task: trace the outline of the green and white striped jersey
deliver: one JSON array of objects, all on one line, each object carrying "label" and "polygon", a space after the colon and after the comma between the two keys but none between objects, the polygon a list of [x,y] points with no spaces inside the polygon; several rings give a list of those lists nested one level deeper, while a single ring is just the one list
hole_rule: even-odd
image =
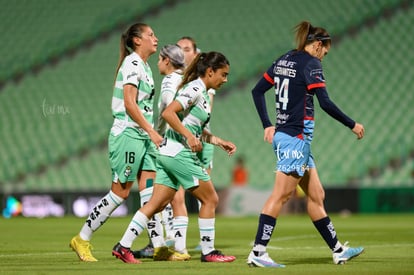
[{"label": "green and white striped jersey", "polygon": [[[206,86],[202,80],[199,78],[185,85],[177,94],[175,100],[179,102],[183,107],[183,111],[178,114],[183,125],[188,129],[189,129],[194,136],[201,138],[203,130],[210,119],[210,99],[206,90]],[[191,150],[188,146],[183,136],[175,131],[170,127],[166,132],[165,139],[166,143],[160,147],[160,154],[170,156],[174,156],[183,150]]]},{"label": "green and white striped jersey", "polygon": [[161,115],[165,108],[173,101],[175,97],[177,92],[177,88],[181,82],[183,75],[181,70],[176,70],[170,74],[165,76],[162,81],[158,105],[158,113],[159,111],[157,126],[157,130],[160,135],[164,135],[166,131],[169,127],[165,120],[163,119]]},{"label": "green and white striped jersey", "polygon": [[152,125],[154,125],[153,113],[154,95],[154,82],[151,69],[148,63],[145,63],[137,53],[134,52],[127,56],[126,56],[117,74],[112,101],[112,113],[114,118],[114,122],[110,132],[116,135],[122,133],[127,127],[135,129],[141,138],[148,138],[147,133],[127,114],[124,103],[124,94],[123,89],[124,85],[129,84],[136,86],[138,90],[138,94],[136,101],[138,107],[148,122]]}]

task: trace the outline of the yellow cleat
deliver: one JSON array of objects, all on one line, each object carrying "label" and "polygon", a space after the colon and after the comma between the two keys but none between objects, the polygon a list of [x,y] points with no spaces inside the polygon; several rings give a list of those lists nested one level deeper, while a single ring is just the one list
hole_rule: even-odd
[{"label": "yellow cleat", "polygon": [[86,240],[81,239],[79,235],[77,235],[71,239],[69,246],[74,251],[75,251],[81,261],[88,262],[94,262],[98,261],[92,254],[91,252],[92,246],[89,241],[84,241]]},{"label": "yellow cleat", "polygon": [[167,246],[162,246],[164,247],[160,247],[154,248],[154,253],[153,257],[154,261],[186,261],[191,259],[191,256],[187,253],[181,253]]},{"label": "yellow cleat", "polygon": [[186,252],[182,253],[178,252],[179,251],[174,251],[174,252],[170,257],[168,260],[171,261],[187,261],[191,259],[191,255],[190,255],[187,253]]},{"label": "yellow cleat", "polygon": [[168,261],[171,256],[173,255],[174,251],[175,250],[171,250],[169,247],[165,246],[161,246],[163,247],[154,247],[154,252],[153,257],[154,261]]}]

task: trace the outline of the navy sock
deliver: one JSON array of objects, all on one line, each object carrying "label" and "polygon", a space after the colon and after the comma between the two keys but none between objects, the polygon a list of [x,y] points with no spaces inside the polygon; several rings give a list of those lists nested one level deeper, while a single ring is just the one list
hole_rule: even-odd
[{"label": "navy sock", "polygon": [[328,216],[326,217],[321,219],[313,222],[316,228],[331,250],[334,251],[338,241],[335,229],[329,217]]},{"label": "navy sock", "polygon": [[255,245],[261,245],[265,247],[266,247],[270,240],[276,224],[276,218],[274,218],[268,215],[262,214],[260,214],[258,228],[255,240]]}]

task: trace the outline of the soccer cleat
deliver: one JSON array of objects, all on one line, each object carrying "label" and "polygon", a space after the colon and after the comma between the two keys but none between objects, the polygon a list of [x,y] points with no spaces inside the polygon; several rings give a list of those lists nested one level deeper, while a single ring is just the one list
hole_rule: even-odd
[{"label": "soccer cleat", "polygon": [[187,249],[184,249],[182,252],[174,250],[174,254],[172,254],[169,260],[170,261],[187,261],[191,259],[191,255],[189,253],[188,255]]},{"label": "soccer cleat", "polygon": [[283,268],[286,266],[285,265],[274,262],[273,259],[270,258],[267,252],[263,254],[260,256],[255,256],[254,252],[252,250],[249,255],[247,260],[247,264],[251,267],[257,267],[276,268]]},{"label": "soccer cleat", "polygon": [[347,246],[348,242],[346,242],[342,247],[342,251],[337,253],[333,253],[333,262],[336,264],[344,264],[349,260],[361,254],[364,250],[364,248],[362,247],[355,247],[357,248],[349,247]]},{"label": "soccer cleat", "polygon": [[227,256],[222,254],[221,251],[217,250],[213,250],[213,251],[205,255],[202,254],[201,257],[201,262],[232,262],[237,258],[234,256]]},{"label": "soccer cleat", "polygon": [[164,246],[160,247],[154,248],[154,255],[153,257],[154,261],[186,261],[192,258],[191,257],[188,253],[182,253],[178,252],[171,248],[166,246]]},{"label": "soccer cleat", "polygon": [[167,260],[172,261],[187,261],[191,259],[191,255],[189,255],[187,251],[183,251],[182,253],[177,251],[173,251],[175,252],[170,256],[171,257]]},{"label": "soccer cleat", "polygon": [[75,251],[81,261],[88,262],[94,262],[99,261],[92,255],[91,251],[92,247],[89,241],[84,241],[86,240],[81,239],[79,235],[77,235],[71,239],[69,246],[74,251]]},{"label": "soccer cleat", "polygon": [[154,252],[153,257],[154,261],[166,261],[170,260],[170,257],[174,254],[174,250],[173,250],[166,246],[161,246],[163,247],[158,247],[154,248]]},{"label": "soccer cleat", "polygon": [[131,264],[138,264],[142,263],[140,261],[135,259],[133,254],[131,250],[128,248],[123,247],[120,243],[117,243],[114,247],[112,251],[112,255],[126,263]]},{"label": "soccer cleat", "polygon": [[135,258],[153,258],[154,250],[154,248],[152,244],[150,242],[148,245],[140,250],[138,250],[132,251],[133,254]]}]

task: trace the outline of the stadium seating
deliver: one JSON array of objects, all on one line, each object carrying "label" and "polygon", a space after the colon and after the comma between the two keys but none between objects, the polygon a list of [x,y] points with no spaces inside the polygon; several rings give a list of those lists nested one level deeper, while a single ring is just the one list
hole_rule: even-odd
[{"label": "stadium seating", "polygon": [[[410,67],[406,60],[408,51],[404,51],[405,47],[413,42],[413,38],[403,34],[409,31],[409,24],[406,18],[414,18],[413,7],[405,11],[398,11],[392,19],[380,21],[374,28],[363,28],[357,36],[343,41],[338,47],[334,47],[324,62],[325,69],[327,73],[327,84],[331,96],[343,110],[365,125],[367,136],[360,142],[353,142],[353,137],[342,137],[342,126],[332,125],[323,115],[316,121],[319,132],[326,136],[329,143],[319,142],[314,144],[314,151],[322,155],[326,154],[338,159],[334,161],[330,158],[319,158],[320,173],[330,179],[340,176],[336,181],[343,181],[347,178],[357,178],[365,175],[371,166],[385,167],[391,158],[406,158],[414,146],[413,140],[407,132],[411,127],[411,121],[412,108],[409,103],[413,101],[413,96],[407,92],[411,84],[406,74]],[[399,37],[398,48],[390,50],[386,50],[377,45],[387,45],[387,37]]]},{"label": "stadium seating", "polygon": [[[307,19],[318,25],[326,26],[333,36],[342,38],[323,62],[330,96],[344,111],[365,125],[367,134],[363,141],[356,142],[355,137],[317,108],[317,126],[313,150],[323,182],[328,186],[341,186],[356,182],[363,185],[372,166],[385,169],[391,158],[405,158],[414,145],[409,133],[410,122],[411,106],[413,95],[409,93],[411,77],[403,72],[410,71],[412,37],[408,35],[414,16],[413,6],[395,10],[390,17],[381,17],[385,10],[396,8],[402,1],[329,1],[317,0],[309,3],[297,0],[283,0],[270,9],[268,1],[245,1],[235,9],[232,1],[213,1],[203,2],[191,0],[164,7],[159,14],[141,18],[152,26],[158,37],[160,46],[174,42],[183,35],[194,36],[203,51],[217,50],[226,54],[232,64],[229,80],[224,89],[218,92],[212,119],[213,132],[237,143],[239,154],[244,154],[250,173],[250,184],[267,189],[273,183],[275,160],[271,147],[263,142],[263,132],[251,98],[250,91],[262,73],[278,55],[293,47],[291,28],[301,20]],[[50,48],[36,42],[31,52],[24,52],[22,47],[14,47],[9,44],[0,46],[11,53],[2,65],[8,70],[1,70],[0,80],[20,71],[25,74],[19,83],[8,82],[0,91],[0,108],[2,115],[0,138],[1,161],[0,180],[5,187],[31,191],[97,190],[108,188],[110,174],[105,143],[111,123],[110,104],[115,66],[118,58],[119,24],[144,15],[146,10],[159,6],[168,1],[153,1],[140,5],[128,5],[136,2],[125,0],[114,8],[111,1],[105,0],[99,9],[87,8],[94,1],[82,1],[83,6],[76,1],[55,3],[66,13],[56,14],[47,9],[38,12],[50,15],[47,20],[27,19],[42,41],[49,41]],[[229,185],[233,160],[218,149],[215,154],[213,180],[218,187]],[[62,54],[79,45],[76,55],[65,56],[57,63],[50,63],[39,72],[31,70],[42,58],[46,62],[57,53]],[[82,47],[82,42],[109,32],[105,41],[88,47]],[[20,25],[14,31],[5,35],[7,41],[22,42]],[[156,84],[160,83],[161,77],[157,72],[157,59],[154,55],[150,60]],[[273,95],[269,90],[268,101],[269,114],[273,115]],[[81,8],[94,11],[93,16],[76,12]],[[59,26],[76,16],[77,20],[68,26]],[[42,3],[37,1],[31,9],[37,11]],[[57,31],[49,27],[50,22],[57,22]],[[27,67],[12,68],[16,63],[23,63]],[[20,57],[28,62],[15,62]],[[12,16],[4,22],[14,22]],[[197,18],[197,23],[190,23],[192,18]],[[373,17],[380,18],[372,24]],[[40,34],[36,29],[45,29]],[[367,20],[372,23],[363,26]]]},{"label": "stadium seating", "polygon": [[383,188],[412,186],[412,182],[414,181],[414,159],[406,159],[400,161],[403,163],[398,164],[397,167],[391,167],[389,166],[377,172],[380,174],[376,176],[367,175],[362,179],[363,185],[361,186],[370,188],[373,187]]},{"label": "stadium seating", "polygon": [[32,68],[43,64],[52,58],[56,58],[78,47],[83,43],[96,39],[102,34],[115,28],[134,18],[138,18],[153,8],[162,5],[166,0],[137,1],[125,0],[118,0],[115,6],[112,0],[103,0],[98,3],[94,0],[76,1],[55,1],[41,0],[35,1],[23,0],[12,3],[3,3],[0,13],[2,20],[2,42],[0,46],[1,52],[9,54],[3,54],[3,59],[0,65],[0,82],[17,75],[23,74]]}]

